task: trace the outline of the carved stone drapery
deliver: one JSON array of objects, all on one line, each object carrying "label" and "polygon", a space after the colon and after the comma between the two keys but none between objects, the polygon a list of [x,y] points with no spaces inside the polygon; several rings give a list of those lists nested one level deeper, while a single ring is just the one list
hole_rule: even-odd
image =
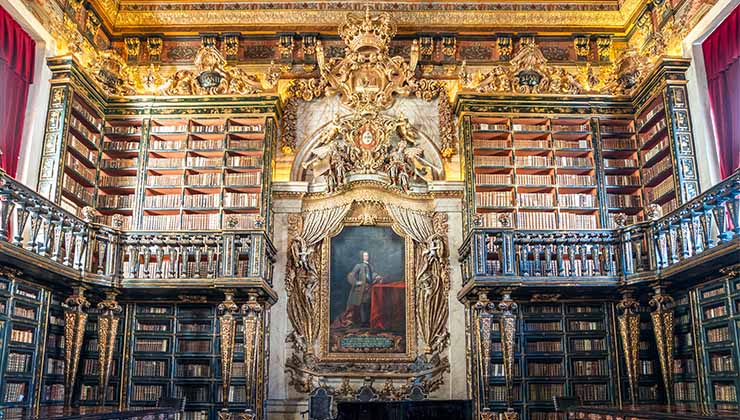
[{"label": "carved stone drapery", "polygon": [[88,315],[85,311],[90,305],[84,294],[86,290],[82,287],[76,287],[72,295],[63,302],[65,320],[64,335],[65,363],[64,368],[65,406],[71,406],[72,399],[79,362],[82,349],[86,323]]},{"label": "carved stone drapery", "polygon": [[244,364],[246,385],[246,408],[242,418],[246,420],[256,419],[258,402],[256,401],[258,390],[258,384],[261,380],[258,376],[261,369],[260,365],[264,356],[262,350],[262,323],[263,307],[255,295],[250,295],[248,302],[241,306],[243,321],[244,349]]},{"label": "carved stone drapery", "polygon": [[229,394],[232,377],[233,359],[235,348],[236,322],[236,317],[239,312],[239,307],[233,300],[234,294],[233,290],[224,291],[225,299],[218,307],[219,315],[219,324],[220,346],[223,401],[223,411],[227,411],[229,403]]},{"label": "carved stone drapery", "polygon": [[631,292],[625,292],[622,300],[618,303],[617,308],[620,312],[617,318],[628,377],[629,389],[630,398],[633,404],[637,402],[637,393],[639,338],[640,330],[639,303],[631,296]]},{"label": "carved stone drapery", "polygon": [[115,347],[115,342],[120,322],[120,315],[123,309],[116,300],[117,295],[117,291],[110,291],[105,294],[105,299],[97,304],[97,308],[100,312],[98,316],[97,326],[98,328],[98,343],[99,375],[98,398],[101,405],[105,405],[107,390],[112,370],[113,354]]},{"label": "carved stone drapery", "polygon": [[507,399],[508,407],[511,408],[513,403],[514,360],[514,352],[516,328],[516,312],[518,308],[518,304],[512,300],[509,292],[504,292],[501,302],[499,303],[498,308],[501,312],[499,320],[499,325],[505,377],[507,392]]},{"label": "carved stone drapery", "polygon": [[649,303],[653,309],[651,316],[656,343],[666,395],[667,403],[672,405],[673,378],[674,358],[673,360],[674,337],[673,333],[674,323],[674,299],[670,296],[666,294],[661,286],[656,286],[654,295]]}]

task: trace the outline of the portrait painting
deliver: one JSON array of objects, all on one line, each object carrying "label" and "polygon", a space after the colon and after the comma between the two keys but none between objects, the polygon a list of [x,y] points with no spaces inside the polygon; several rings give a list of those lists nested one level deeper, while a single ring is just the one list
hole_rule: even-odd
[{"label": "portrait painting", "polygon": [[329,279],[329,335],[329,352],[343,354],[364,353],[405,353],[407,349],[407,303],[406,240],[389,226],[346,226],[330,240]]}]

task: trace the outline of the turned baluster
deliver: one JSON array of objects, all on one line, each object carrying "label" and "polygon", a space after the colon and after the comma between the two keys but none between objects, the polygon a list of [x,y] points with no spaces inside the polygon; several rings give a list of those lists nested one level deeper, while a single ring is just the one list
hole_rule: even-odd
[{"label": "turned baluster", "polygon": [[30,213],[30,232],[29,238],[26,244],[26,249],[35,253],[38,247],[37,240],[40,228],[43,220],[41,214],[42,209],[38,206],[34,206],[29,209]]},{"label": "turned baluster", "polygon": [[160,279],[163,277],[164,250],[164,241],[161,240],[161,238],[155,238],[153,245],[155,248],[155,278]]},{"label": "turned baluster", "polygon": [[175,278],[177,269],[178,247],[175,241],[170,240],[167,242],[169,262],[168,278]]},{"label": "turned baluster", "polygon": [[526,244],[520,246],[520,274],[524,276],[530,276],[529,267],[529,263],[530,245]]},{"label": "turned baluster", "polygon": [[52,243],[53,231],[53,225],[52,221],[53,217],[51,213],[48,213],[43,216],[40,232],[42,236],[42,240],[37,244],[37,253],[41,255],[48,256],[49,251]]},{"label": "turned baluster", "polygon": [[564,244],[558,240],[556,247],[557,272],[558,276],[564,276],[565,274],[564,260],[563,256],[564,252]]},{"label": "turned baluster", "polygon": [[533,246],[534,252],[534,260],[533,267],[534,271],[533,275],[538,276],[542,275],[543,269],[542,271],[540,263],[541,249],[541,244],[537,244]]},{"label": "turned baluster", "polygon": [[143,266],[142,268],[143,278],[149,279],[151,274],[150,270],[151,258],[152,252],[150,244],[152,241],[145,237],[141,239],[145,242],[141,245],[141,253],[143,256]]},{"label": "turned baluster", "polygon": [[59,261],[60,254],[63,240],[64,233],[63,228],[64,220],[61,216],[53,221],[53,231],[52,254],[51,259],[54,261]]},{"label": "turned baluster", "polygon": [[607,274],[602,271],[602,266],[600,263],[600,251],[602,247],[601,240],[597,240],[595,243],[590,246],[590,253],[592,266],[591,267],[592,272],[595,276],[597,274],[602,275]]},{"label": "turned baluster", "polygon": [[78,224],[74,230],[74,242],[73,265],[74,270],[81,270],[85,268],[84,266],[88,241],[88,230],[85,224]]},{"label": "turned baluster", "polygon": [[199,246],[195,246],[194,252],[195,264],[195,270],[193,276],[195,278],[200,278],[201,266],[203,250],[203,246],[197,245]]},{"label": "turned baluster", "polygon": [[209,239],[204,240],[204,245],[206,252],[206,269],[207,277],[211,278],[215,277],[214,263],[215,249],[215,242]]},{"label": "turned baluster", "polygon": [[581,275],[588,275],[592,274],[589,270],[587,256],[587,245],[585,243],[581,243],[578,247],[580,256],[580,267]]},{"label": "turned baluster", "polygon": [[727,226],[726,201],[722,198],[718,198],[716,205],[713,209],[714,211],[714,219],[716,223],[718,231],[717,242],[718,245],[730,240],[732,235],[729,231]]},{"label": "turned baluster", "polygon": [[[15,232],[13,236],[13,245],[18,246],[22,246],[23,238],[23,234],[27,220],[28,220],[29,212],[28,203],[24,201],[19,201],[16,205],[15,211],[16,213],[16,224],[13,228]],[[22,199],[26,197],[21,197]]]},{"label": "turned baluster", "polygon": [[136,241],[133,239],[128,248],[129,252],[129,278],[137,278],[139,274],[140,265],[140,261],[139,254],[140,248]]},{"label": "turned baluster", "polygon": [[189,260],[190,256],[190,248],[183,239],[183,243],[180,247],[180,253],[181,257],[180,264],[180,278],[184,278],[189,276],[188,269]]},{"label": "turned baluster", "polygon": [[692,238],[693,248],[693,254],[696,255],[703,252],[705,244],[704,239],[704,235],[702,231],[701,216],[701,212],[697,210],[697,206],[694,206],[691,211],[690,232]]},{"label": "turned baluster", "polygon": [[[733,227],[732,231],[735,237],[740,237],[740,191],[730,191],[729,201],[727,201],[728,206],[728,210]],[[740,182],[736,180],[736,187],[740,188]]]},{"label": "turned baluster", "polygon": [[568,259],[568,276],[577,276],[576,269],[576,249],[577,245],[573,243],[568,243],[567,247]]},{"label": "turned baluster", "polygon": [[10,225],[10,218],[13,210],[15,206],[15,202],[11,193],[9,192],[2,192],[0,195],[0,240],[7,241],[9,232],[8,233],[8,228]]},{"label": "turned baluster", "polygon": [[547,244],[544,248],[545,265],[545,269],[544,271],[546,276],[551,276],[553,271],[552,266],[552,244]]},{"label": "turned baluster", "polygon": [[103,238],[103,234],[99,233],[96,235],[97,251],[97,261],[96,274],[104,274],[104,263],[107,255],[107,251],[109,244],[107,238]]},{"label": "turned baluster", "polygon": [[65,266],[69,266],[73,264],[73,248],[75,244],[74,226],[70,220],[68,225],[67,223],[64,227],[65,234],[64,235],[64,254],[63,263]]},{"label": "turned baluster", "polygon": [[683,259],[687,258],[691,256],[692,248],[691,244],[692,240],[691,229],[691,220],[688,216],[688,213],[683,213],[679,215],[679,227],[680,249],[680,258]]}]

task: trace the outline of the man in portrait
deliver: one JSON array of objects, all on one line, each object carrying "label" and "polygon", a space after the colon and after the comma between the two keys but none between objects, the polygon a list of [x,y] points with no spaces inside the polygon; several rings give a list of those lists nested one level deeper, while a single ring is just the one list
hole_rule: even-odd
[{"label": "man in portrait", "polygon": [[352,270],[347,275],[347,280],[351,287],[348,298],[346,312],[352,316],[352,323],[356,326],[367,326],[370,318],[370,289],[373,284],[382,283],[382,277],[376,274],[373,270],[368,252],[364,250],[361,253],[362,262],[356,264]]}]

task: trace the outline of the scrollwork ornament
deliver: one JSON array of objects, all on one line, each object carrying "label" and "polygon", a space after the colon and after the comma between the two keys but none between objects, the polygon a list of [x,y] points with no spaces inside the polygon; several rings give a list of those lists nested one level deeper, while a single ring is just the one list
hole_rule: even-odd
[{"label": "scrollwork ornament", "polygon": [[219,326],[220,344],[221,366],[223,401],[225,409],[228,406],[228,399],[232,377],[233,359],[235,348],[236,322],[236,317],[239,312],[239,306],[234,302],[234,290],[228,290],[224,292],[225,296],[224,301],[218,305],[217,309],[219,313]]},{"label": "scrollwork ornament", "polygon": [[77,376],[77,372],[84,338],[85,326],[87,321],[88,315],[85,311],[91,305],[84,294],[86,290],[82,287],[76,287],[72,295],[63,302],[65,321],[64,331],[65,355],[64,375],[65,379],[65,406],[70,406],[72,402],[73,392]]},{"label": "scrollwork ornament", "polygon": [[246,396],[246,404],[247,408],[244,414],[248,414],[253,415],[257,404],[256,398],[257,392],[258,375],[260,372],[260,365],[262,358],[262,316],[263,308],[255,295],[250,295],[248,301],[241,307],[243,318],[244,350],[244,356]]},{"label": "scrollwork ornament", "polygon": [[617,309],[620,313],[617,318],[628,377],[630,399],[635,403],[637,402],[637,392],[639,337],[640,333],[639,326],[640,322],[639,313],[639,303],[629,293],[631,292],[626,292],[623,298],[617,305]]},{"label": "scrollwork ornament", "polygon": [[504,369],[507,391],[507,397],[509,408],[513,402],[514,359],[514,351],[516,328],[516,316],[515,314],[518,309],[518,304],[511,299],[510,292],[505,291],[501,301],[497,307],[501,313],[499,320],[499,327],[501,334],[501,341]]},{"label": "scrollwork ornament", "polygon": [[649,302],[650,305],[653,309],[651,315],[661,369],[668,404],[672,404],[673,376],[673,368],[674,362],[673,358],[674,340],[673,330],[674,324],[674,299],[669,295],[665,294],[661,286],[656,286],[656,292]]},{"label": "scrollwork ornament", "polygon": [[101,405],[105,404],[106,398],[106,393],[113,368],[113,353],[115,349],[115,343],[120,323],[120,316],[123,310],[119,303],[115,300],[118,294],[116,291],[110,291],[105,293],[105,299],[97,304],[97,308],[99,312],[97,324],[98,330],[98,349],[99,375],[98,398]]},{"label": "scrollwork ornament", "polygon": [[422,247],[422,261],[417,271],[417,315],[421,337],[425,344],[424,352],[428,355],[440,352],[446,345],[449,336],[446,329],[449,311],[447,300],[449,289],[449,250],[447,242],[447,215],[443,213],[438,213],[433,216],[434,234],[426,240]]}]

